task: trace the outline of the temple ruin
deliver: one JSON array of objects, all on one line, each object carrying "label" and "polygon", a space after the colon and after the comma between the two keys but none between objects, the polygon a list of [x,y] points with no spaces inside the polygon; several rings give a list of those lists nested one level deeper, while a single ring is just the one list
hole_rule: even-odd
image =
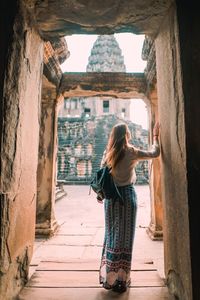
[{"label": "temple ruin", "polygon": [[[72,183],[83,184],[89,184],[92,178],[99,167],[107,142],[110,131],[113,126],[120,122],[126,122],[130,129],[132,134],[132,142],[136,147],[146,149],[148,148],[148,131],[130,121],[130,100],[108,97],[75,97],[73,98],[65,98],[62,106],[59,111],[58,118],[58,143],[57,166],[57,183],[68,184]],[[91,51],[86,68],[86,72],[126,72],[123,55],[114,35],[103,35],[98,37],[93,46]],[[138,162],[136,169],[137,179],[136,184],[147,184],[149,179],[148,161]]]}]

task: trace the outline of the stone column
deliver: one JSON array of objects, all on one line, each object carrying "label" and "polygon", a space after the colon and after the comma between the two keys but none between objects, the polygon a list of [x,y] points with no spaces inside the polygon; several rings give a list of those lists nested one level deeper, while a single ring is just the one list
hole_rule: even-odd
[{"label": "stone column", "polygon": [[[163,238],[163,208],[162,204],[161,183],[161,166],[160,157],[159,157],[155,159],[153,159],[150,163],[150,186],[151,208],[151,218],[149,226],[147,229],[148,234],[152,240],[162,240]],[[158,116],[157,95],[156,88],[154,88],[154,90],[149,94],[149,98],[151,103],[151,109],[150,132],[150,138],[152,142],[152,135],[153,127],[156,121],[158,121]]]},{"label": "stone column", "polygon": [[54,210],[55,199],[56,177],[56,165],[57,143],[57,108],[56,91],[56,87],[48,82],[47,80],[43,80],[42,96],[40,126],[40,131],[39,152],[38,159],[37,182],[37,199],[36,222],[36,236],[49,236],[53,234],[58,227],[58,225],[55,219]]},{"label": "stone column", "polygon": [[41,97],[41,85],[43,58],[43,42],[27,18],[28,14],[25,9],[22,2],[11,5],[10,1],[6,1],[7,8],[6,12],[1,10],[1,20],[3,25],[3,39],[1,39],[0,74],[0,161],[1,170],[0,183],[0,230],[1,234],[0,243],[0,300],[16,299],[19,292],[28,280],[29,264],[32,257],[35,235],[36,185],[36,177],[38,157],[39,131],[39,117],[38,115]]},{"label": "stone column", "polygon": [[162,204],[161,185],[160,164],[160,158],[155,158],[151,164],[151,176],[150,185],[151,205],[151,218],[149,226],[147,229],[148,234],[152,240],[162,240],[163,238],[163,208]]},{"label": "stone column", "polygon": [[[148,234],[152,240],[162,240],[163,236],[163,211],[161,189],[161,164],[160,157],[153,159],[150,163],[150,187],[151,209],[151,218],[149,226],[147,230]],[[153,127],[156,121],[158,121],[158,102],[156,80],[157,82],[156,69],[156,61],[155,46],[154,42],[150,37],[146,37],[144,43],[142,51],[142,58],[147,61],[147,65],[145,71],[145,75],[147,82],[147,96],[149,100],[150,104],[149,112],[150,118],[149,122],[150,134],[150,141],[152,142],[153,138],[152,135]]]}]

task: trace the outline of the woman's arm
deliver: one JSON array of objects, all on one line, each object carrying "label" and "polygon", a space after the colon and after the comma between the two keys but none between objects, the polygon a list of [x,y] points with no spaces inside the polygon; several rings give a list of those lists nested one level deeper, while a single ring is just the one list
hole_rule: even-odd
[{"label": "woman's arm", "polygon": [[160,149],[159,140],[158,138],[160,130],[160,126],[158,122],[157,122],[154,127],[153,130],[153,144],[150,150],[142,150],[138,149],[137,154],[137,159],[142,160],[158,157],[160,154]]},{"label": "woman's arm", "polygon": [[154,139],[153,145],[152,146],[150,150],[142,150],[138,149],[137,152],[137,159],[142,160],[153,158],[155,158],[159,156],[160,152],[160,148],[158,140]]}]

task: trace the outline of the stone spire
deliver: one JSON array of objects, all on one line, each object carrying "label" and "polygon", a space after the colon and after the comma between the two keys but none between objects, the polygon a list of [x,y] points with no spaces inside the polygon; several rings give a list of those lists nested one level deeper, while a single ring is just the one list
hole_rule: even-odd
[{"label": "stone spire", "polygon": [[102,35],[97,37],[97,39],[94,44],[89,57],[88,62],[87,69],[86,67],[87,72],[126,72],[126,68],[124,62],[124,58],[121,50],[118,43],[115,38],[114,35]]}]

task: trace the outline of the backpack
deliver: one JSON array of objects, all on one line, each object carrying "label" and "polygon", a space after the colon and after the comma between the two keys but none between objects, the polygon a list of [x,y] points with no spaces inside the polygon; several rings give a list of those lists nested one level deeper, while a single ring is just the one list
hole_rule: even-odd
[{"label": "backpack", "polygon": [[119,200],[122,204],[123,202],[123,200],[116,185],[110,172],[111,168],[107,167],[109,166],[104,166],[97,171],[92,180],[90,183],[90,189],[92,188],[93,191],[97,194],[97,198],[102,200],[105,199]]}]

